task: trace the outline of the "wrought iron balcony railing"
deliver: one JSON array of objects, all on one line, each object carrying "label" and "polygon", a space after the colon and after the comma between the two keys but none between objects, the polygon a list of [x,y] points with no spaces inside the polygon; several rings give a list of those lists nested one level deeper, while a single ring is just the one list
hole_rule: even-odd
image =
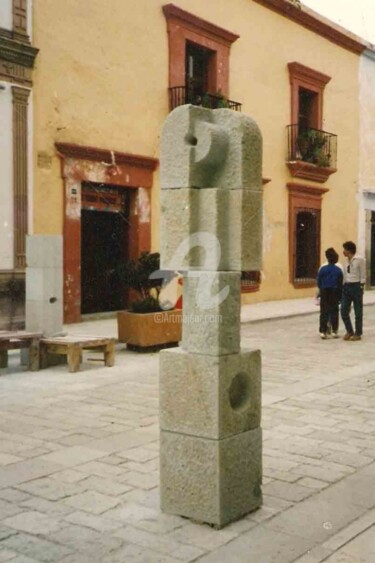
[{"label": "wrought iron balcony railing", "polygon": [[337,135],[332,134],[318,129],[302,127],[298,125],[287,125],[288,135],[288,162],[295,161],[301,161],[313,164],[321,168],[329,168],[336,169],[337,159]]},{"label": "wrought iron balcony railing", "polygon": [[212,109],[227,108],[237,111],[241,111],[242,104],[228,99],[221,95],[215,95],[207,93],[198,94],[195,92],[189,92],[184,85],[175,87],[169,88],[169,95],[170,111],[177,107],[186,104],[190,104]]}]

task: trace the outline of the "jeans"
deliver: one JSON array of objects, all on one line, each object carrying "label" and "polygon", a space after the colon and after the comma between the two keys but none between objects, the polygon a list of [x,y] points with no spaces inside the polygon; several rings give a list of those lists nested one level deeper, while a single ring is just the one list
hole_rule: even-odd
[{"label": "jeans", "polygon": [[353,328],[350,316],[350,307],[353,302],[355,318],[355,335],[362,336],[363,318],[363,294],[360,282],[356,283],[350,283],[344,284],[341,305],[341,316],[348,334],[353,334]]},{"label": "jeans", "polygon": [[328,327],[328,321],[330,321],[333,333],[338,331],[339,317],[339,301],[341,293],[339,289],[335,288],[322,288],[320,291],[320,325],[319,332],[323,333],[327,333]]}]

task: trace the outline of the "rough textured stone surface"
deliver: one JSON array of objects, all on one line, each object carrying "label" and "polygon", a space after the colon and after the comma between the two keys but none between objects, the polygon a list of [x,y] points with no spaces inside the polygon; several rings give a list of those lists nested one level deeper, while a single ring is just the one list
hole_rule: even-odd
[{"label": "rough textured stone surface", "polygon": [[262,265],[262,192],[256,189],[238,189],[224,190],[220,188],[205,190],[193,188],[161,190],[162,219],[161,224],[161,268],[178,270],[186,268],[223,271],[260,270]]},{"label": "rough textured stone surface", "polygon": [[166,119],[161,136],[161,152],[163,156],[161,164],[161,188],[211,187],[216,185],[215,180],[222,167],[226,157],[228,141],[228,133],[222,128],[214,125],[212,111],[207,109],[189,105],[185,105],[175,109]]},{"label": "rough textured stone surface", "polygon": [[261,429],[257,428],[222,440],[212,440],[161,430],[161,506],[164,511],[177,514],[220,527],[250,512],[260,506],[262,501],[261,488],[262,463],[261,458]]},{"label": "rough textured stone surface", "polygon": [[[182,339],[182,348],[192,353],[214,355],[222,355],[239,353],[240,347],[240,272],[219,272],[198,271],[196,272],[189,272],[184,277],[183,295],[184,303],[184,309]],[[215,297],[220,295],[224,298]]]},{"label": "rough textured stone surface", "polygon": [[208,190],[202,190],[194,188],[162,190],[161,197],[162,220],[161,225],[161,247],[162,267],[168,269],[202,268],[208,270],[226,269],[222,267],[227,253],[223,247],[221,232],[225,230],[226,215],[229,203],[229,193],[215,188]]},{"label": "rough textured stone surface", "polygon": [[256,189],[245,189],[241,190],[229,190],[229,206],[230,226],[227,230],[226,234],[227,240],[227,247],[223,245],[227,252],[225,265],[228,265],[228,269],[244,271],[260,271],[262,268],[262,243],[263,221],[263,196],[262,192]]},{"label": "rough textured stone surface", "polygon": [[163,510],[206,522],[220,527],[257,508],[262,502],[261,490],[260,353],[248,351],[240,354],[240,285],[241,271],[261,270],[262,246],[262,144],[260,131],[254,121],[247,117],[227,109],[211,110],[187,105],[175,109],[166,119],[161,136],[161,267],[165,270],[184,270],[183,290],[184,310],[181,350],[161,355],[160,398],[161,421],[161,506]]},{"label": "rough textured stone surface", "polygon": [[160,423],[161,429],[214,439],[222,438],[258,427],[260,423],[261,403],[261,360],[259,351],[242,350],[240,354],[214,357],[205,355],[190,354],[180,349],[162,351],[160,358]]},{"label": "rough textured stone surface", "polygon": [[177,107],[166,119],[161,136],[161,188],[187,188],[192,187],[205,188],[218,187],[226,189],[251,188],[261,190],[262,186],[262,143],[261,134],[257,125],[250,117],[225,109],[212,110],[189,105]]}]

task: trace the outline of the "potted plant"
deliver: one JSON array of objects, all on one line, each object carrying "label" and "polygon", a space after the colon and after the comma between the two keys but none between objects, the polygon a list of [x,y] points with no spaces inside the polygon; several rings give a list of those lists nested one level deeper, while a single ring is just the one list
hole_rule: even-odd
[{"label": "potted plant", "polygon": [[118,328],[118,340],[135,349],[146,349],[176,344],[181,340],[182,314],[180,310],[173,309],[169,304],[164,302],[162,307],[160,301],[160,295],[165,277],[160,276],[160,253],[143,252],[137,260],[130,260],[119,266],[119,274],[124,286],[130,290],[130,301],[128,310],[118,312],[117,316]]},{"label": "potted plant", "polygon": [[[318,131],[312,129],[308,129],[301,132],[298,136],[297,142],[300,153],[303,161],[308,162],[314,164],[318,164],[319,161],[323,161],[324,154],[324,150],[326,141],[325,137]],[[324,158],[324,163],[326,163],[328,159]],[[323,166],[328,164],[319,164]]]},{"label": "potted plant", "polygon": [[216,108],[229,108],[229,102],[227,98],[225,97],[221,91],[221,89],[219,89],[216,93],[215,98],[216,96]]}]

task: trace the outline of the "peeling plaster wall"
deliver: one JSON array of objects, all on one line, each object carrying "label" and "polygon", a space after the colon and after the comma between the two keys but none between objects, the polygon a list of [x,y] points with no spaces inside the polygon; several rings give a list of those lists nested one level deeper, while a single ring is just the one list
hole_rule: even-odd
[{"label": "peeling plaster wall", "polygon": [[[88,145],[159,158],[159,130],[168,112],[168,40],[165,19],[162,12],[163,0],[138,0],[136,4],[127,0],[78,2],[74,0],[35,0],[34,5],[34,42],[40,50],[37,61],[34,92],[35,136],[35,158],[38,163],[38,153],[45,153],[48,157],[35,167],[34,225],[36,233],[61,233],[63,226],[63,184],[60,174],[60,164],[54,150],[54,143],[58,141]],[[265,278],[258,293],[244,296],[246,302],[313,295],[314,289],[294,289],[289,281],[288,232],[288,194],[286,183],[292,179],[285,164],[287,148],[286,126],[291,123],[290,88],[287,63],[295,61],[333,77],[324,94],[323,129],[338,135],[338,172],[328,179],[329,192],[323,196],[322,213],[322,254],[328,246],[340,247],[342,241],[357,236],[358,204],[356,198],[358,187],[359,94],[358,79],[359,57],[314,33],[249,0],[174,0],[174,5],[239,35],[239,39],[232,45],[230,59],[230,98],[243,103],[242,111],[255,119],[261,128],[264,141],[264,176],[273,179],[264,189],[265,228],[264,265]],[[156,172],[151,192],[152,248],[157,251],[159,245],[159,180]]]}]

